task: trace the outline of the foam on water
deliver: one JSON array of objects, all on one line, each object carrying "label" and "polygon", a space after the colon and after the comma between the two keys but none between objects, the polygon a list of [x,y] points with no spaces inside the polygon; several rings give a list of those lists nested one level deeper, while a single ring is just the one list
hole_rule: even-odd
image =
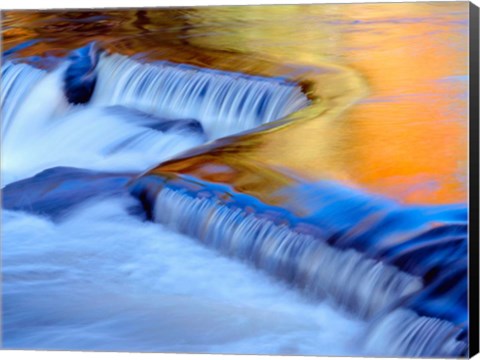
[{"label": "foam on water", "polygon": [[[4,347],[15,348],[289,354],[362,355],[459,356],[465,354],[465,283],[456,281],[466,278],[465,208],[412,209],[405,211],[387,201],[357,195],[337,186],[325,186],[319,191],[326,204],[307,225],[309,232],[297,232],[290,227],[288,210],[271,207],[242,193],[235,197],[244,199],[246,204],[222,203],[215,192],[189,193],[180,188],[148,189],[148,177],[138,180],[137,195],[153,213],[153,219],[167,226],[142,221],[129,211],[139,201],[127,196],[125,183],[130,177],[207,141],[280,119],[308,105],[308,100],[297,85],[286,81],[167,63],[143,64],[120,55],[97,55],[94,46],[78,52],[51,72],[8,62],[2,66],[2,185],[27,179],[8,188],[10,207],[32,212],[49,210],[55,220],[16,211],[3,211],[3,263]],[[44,170],[64,166],[111,172],[109,181],[99,173],[75,169],[53,169],[26,180]],[[103,191],[118,180],[125,191]],[[24,189],[27,200],[17,201],[16,195]],[[380,214],[373,223],[365,215],[376,212]],[[164,187],[164,179],[157,177],[154,183]],[[148,192],[150,204],[138,196]],[[301,296],[298,287],[313,297]],[[371,325],[359,319],[375,319]],[[97,198],[100,191],[110,199]],[[261,273],[248,263],[266,271]],[[50,198],[54,204],[41,203]],[[283,285],[275,277],[288,281]]]},{"label": "foam on water", "polygon": [[187,127],[176,126],[161,132],[152,127],[156,124],[161,124],[163,120],[152,118],[127,108],[68,105],[62,91],[64,66],[48,74],[24,64],[5,64],[7,75],[4,83],[5,95],[2,104],[2,111],[5,129],[2,133],[2,172],[4,185],[33,175],[43,170],[57,166],[66,166],[81,167],[98,170],[121,171],[142,171],[185,150],[203,143],[206,139],[202,134]]},{"label": "foam on water", "polygon": [[132,199],[118,198],[84,205],[59,222],[54,223],[47,219],[19,212],[4,211],[3,243],[4,346],[8,348],[77,349],[100,349],[105,350],[296,354],[359,354],[355,342],[365,325],[335,311],[326,303],[311,303],[287,287],[243,264],[218,255],[189,238],[166,229],[161,225],[142,221],[128,214],[127,209],[134,204]]},{"label": "foam on water", "polygon": [[[356,340],[366,324],[333,309],[328,302],[313,303],[288,287],[244,264],[221,256],[185,236],[131,215],[130,209],[137,201],[120,194],[103,201],[92,195],[97,183],[86,184],[88,176],[70,180],[58,190],[65,195],[65,203],[77,198],[75,185],[88,188],[88,199],[79,205],[69,203],[54,220],[20,211],[4,210],[2,225],[3,253],[3,346],[8,348],[105,350],[291,354],[358,354]],[[83,105],[70,105],[64,94],[66,63],[50,73],[24,64],[5,63],[2,69],[2,179],[4,185],[21,179],[26,196],[38,197],[59,185],[57,176],[40,175],[31,179],[25,179],[55,166],[70,166],[116,172],[130,171],[141,172],[163,160],[206,141],[202,127],[214,130],[214,120],[226,120],[218,125],[221,131],[213,137],[245,129],[283,116],[305,104],[296,87],[277,80],[260,79],[168,65],[149,67],[118,56],[100,60],[98,88],[93,91],[95,99]],[[157,91],[158,77],[179,83],[178,93],[169,95],[170,106],[163,113],[151,107],[164,93]],[[28,181],[43,191],[28,192]],[[62,199],[54,196],[54,207],[62,206]],[[226,101],[226,105],[214,102],[216,95]],[[199,87],[212,83],[205,95]],[[207,115],[218,111],[222,115],[214,119]],[[105,81],[106,72],[118,78]],[[77,90],[82,90],[82,82],[74,81]],[[198,126],[192,118],[200,120],[202,126]]]},{"label": "foam on water", "polygon": [[[228,256],[240,259],[290,284],[318,301],[325,298],[358,318],[368,319],[369,329],[364,338],[365,350],[368,354],[398,356],[465,356],[468,348],[466,339],[468,335],[466,293],[466,251],[465,208],[456,206],[407,207],[330,182],[306,186],[316,206],[313,212],[301,215],[295,214],[285,203],[277,206],[264,203],[250,195],[238,192],[230,186],[200,180],[186,175],[173,175],[149,174],[130,184],[131,193],[138,197],[154,220],[175,230],[190,236]],[[302,192],[293,185],[289,188],[294,193]]]}]

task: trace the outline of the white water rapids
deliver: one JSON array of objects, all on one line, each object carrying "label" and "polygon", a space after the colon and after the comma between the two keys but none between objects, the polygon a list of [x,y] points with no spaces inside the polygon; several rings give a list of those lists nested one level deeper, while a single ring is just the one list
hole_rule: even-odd
[{"label": "white water rapids", "polygon": [[[283,118],[309,104],[298,85],[285,81],[166,63],[142,64],[121,55],[101,55],[95,69],[68,60],[50,73],[25,64],[8,62],[2,66],[2,106],[3,270],[3,346],[7,348],[85,350],[106,350],[250,354],[455,356],[466,353],[463,298],[464,294],[465,212],[461,207],[409,208],[367,194],[361,195],[334,183],[318,187],[320,206],[311,224],[294,219],[290,215],[245,194],[225,190],[232,203],[226,203],[221,191],[193,178],[194,188],[205,190],[189,193],[189,180],[169,189],[168,179],[153,175],[131,181],[134,176],[199,145]],[[429,287],[419,269],[438,271],[437,282]],[[154,223],[145,220],[138,201],[152,212]],[[353,236],[355,225],[368,232],[365,238]],[[397,249],[398,233],[405,234],[404,251]],[[422,256],[415,252],[425,246],[431,249]],[[391,256],[375,256],[380,247]],[[298,229],[311,226],[312,233],[303,233]],[[276,222],[274,213],[285,217]],[[342,241],[353,242],[342,248]],[[457,266],[448,265],[457,258]],[[442,248],[434,245],[444,240]]]},{"label": "white water rapids", "polygon": [[[86,202],[55,221],[39,215],[7,210],[3,210],[3,347],[11,348],[201,352],[221,353],[359,355],[359,339],[364,332],[365,324],[336,309],[329,303],[309,300],[289,287],[239,261],[225,257],[194,240],[157,224],[144,221],[128,212],[133,198],[118,196],[111,198]],[[106,66],[112,66],[108,73],[115,74],[116,67],[140,67],[135,87],[145,75],[155,80],[160,76],[155,68],[148,71],[130,60],[115,58],[100,64],[99,84],[91,104],[74,106],[67,103],[62,91],[63,66],[49,73],[24,65],[4,64],[2,76],[2,186],[33,176],[43,170],[58,166],[68,166],[114,172],[129,171],[140,173],[160,162],[213,137],[215,120],[207,114],[218,105],[190,101],[190,108],[179,113],[150,111],[148,115],[137,110],[147,111],[146,100],[156,104],[158,99],[143,96],[135,103],[135,94],[129,92],[127,77],[131,72],[120,72],[118,81],[101,79]],[[233,133],[283,116],[303,105],[296,88],[262,80],[257,84],[242,77],[250,92],[227,92],[231,85],[226,74],[195,75],[192,81],[202,83],[219,81],[211,98],[202,96],[210,102],[219,91],[226,91],[223,97],[231,98],[238,111],[224,111],[232,128],[219,126],[218,135]],[[156,127],[161,120],[154,117],[193,118],[195,114],[208,135],[191,126],[175,126],[159,131]],[[274,100],[270,105],[260,104],[259,93]],[[242,97],[248,106],[242,111],[241,98],[235,103],[235,96]],[[274,104],[279,100],[285,108],[279,113]],[[154,94],[153,82],[149,83],[148,94]],[[263,112],[267,116],[261,120],[256,117]],[[180,70],[183,84],[186,70]],[[286,99],[293,96],[290,109]],[[198,91],[188,85],[185,91]],[[246,124],[237,122],[244,116]]]}]

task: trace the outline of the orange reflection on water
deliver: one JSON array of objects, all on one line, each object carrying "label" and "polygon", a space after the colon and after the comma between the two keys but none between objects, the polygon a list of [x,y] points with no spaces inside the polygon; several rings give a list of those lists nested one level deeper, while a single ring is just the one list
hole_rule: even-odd
[{"label": "orange reflection on water", "polygon": [[[437,6],[419,6],[415,4],[391,4],[390,10],[396,13],[396,17],[405,22],[376,25],[377,30],[364,33],[350,32],[345,34],[345,43],[357,48],[368,48],[368,52],[352,50],[349,54],[349,63],[365,75],[371,88],[371,98],[352,108],[346,119],[355,131],[356,141],[366,145],[356,147],[355,160],[350,163],[349,168],[355,175],[355,180],[377,191],[395,195],[409,202],[448,203],[453,202],[464,202],[466,198],[465,178],[467,170],[467,99],[468,49],[465,16],[466,3],[452,4],[445,7]],[[356,12],[358,18],[375,18],[375,8],[381,13],[384,6],[373,5],[361,8]],[[437,8],[440,13],[430,11]]]},{"label": "orange reflection on water", "polygon": [[[254,159],[265,163],[288,168],[313,179],[333,178],[410,203],[446,203],[466,201],[467,142],[467,40],[468,3],[403,3],[399,4],[364,4],[285,7],[266,16],[265,7],[256,8],[251,17],[242,18],[250,30],[244,36],[242,28],[229,28],[219,35],[194,39],[195,44],[211,47],[236,44],[241,50],[274,56],[279,61],[310,65],[331,61],[353,68],[366,80],[371,94],[352,107],[342,116],[333,120],[320,117],[312,121],[293,124],[286,129],[266,135],[254,154],[248,154]],[[214,10],[210,15],[218,28],[233,22],[235,11],[228,8]],[[319,86],[334,87],[336,83],[326,83]]]},{"label": "orange reflection on water", "polygon": [[[276,75],[309,68],[301,80],[314,82],[323,105],[340,109],[364,92],[365,83],[370,93],[338,117],[339,110],[326,116],[320,111],[302,112],[303,119],[276,130],[238,140],[226,152],[217,151],[215,164],[220,164],[222,157],[229,166],[249,169],[249,160],[261,172],[261,166],[286,169],[309,179],[335,179],[410,203],[439,203],[466,202],[467,142],[468,2],[435,3],[343,4],[236,7],[204,7],[200,8],[41,13],[30,12],[6,13],[5,46],[9,48],[28,39],[37,38],[39,42],[21,51],[22,55],[43,54],[48,50],[58,54],[96,39],[111,50],[129,54],[146,52],[146,56],[236,71]],[[246,183],[260,192],[268,193],[266,182],[261,180],[255,185],[255,173],[246,181],[248,171],[244,171],[244,176],[234,179],[229,176],[228,181]],[[311,69],[318,69],[318,78],[309,77]],[[180,171],[182,164],[177,164],[174,171]]]}]

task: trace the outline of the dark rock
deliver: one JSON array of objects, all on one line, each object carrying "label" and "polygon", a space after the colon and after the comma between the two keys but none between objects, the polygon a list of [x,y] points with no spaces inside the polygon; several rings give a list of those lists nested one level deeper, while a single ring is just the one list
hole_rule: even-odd
[{"label": "dark rock", "polygon": [[87,103],[90,99],[94,90],[97,76],[96,75],[95,69],[98,63],[100,52],[96,44],[93,42],[86,46],[71,52],[69,56],[70,64],[66,71],[64,81],[64,91],[69,102],[74,104]]},{"label": "dark rock", "polygon": [[125,173],[121,174],[104,173],[95,171],[64,167],[56,167],[42,172],[32,177],[8,185],[2,189],[3,197],[3,209],[17,210],[44,215],[54,218],[61,216],[77,205],[87,200],[97,197],[109,197],[115,195],[129,195],[125,185],[132,179],[134,175]]}]

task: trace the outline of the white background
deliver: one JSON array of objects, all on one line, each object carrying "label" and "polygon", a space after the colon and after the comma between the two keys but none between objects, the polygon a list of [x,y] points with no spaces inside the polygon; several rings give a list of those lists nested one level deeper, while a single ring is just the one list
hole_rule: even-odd
[{"label": "white background", "polygon": [[[61,1],[51,0],[1,0],[0,9],[39,9],[62,8],[91,8],[114,7],[148,7],[171,6],[194,6],[217,5],[282,4],[323,3],[360,3],[367,1],[355,0],[328,0],[324,1],[300,0],[248,0],[244,1],[232,0],[80,0],[65,0]],[[328,359],[328,357],[275,356],[257,356],[198,354],[194,355],[181,354],[145,353],[79,352],[50,351],[0,351],[0,360],[36,359],[41,360],[81,360],[85,359],[92,360],[151,360],[155,359],[176,360],[288,360]],[[401,2],[400,0],[388,1],[371,1],[367,2]],[[356,358],[344,357],[338,359],[354,360]],[[476,0],[472,2],[480,6],[480,0]],[[480,360],[480,356],[478,355],[473,359]],[[368,360],[373,360],[373,358],[362,358]],[[449,1],[447,0],[435,0],[439,1]]]}]

